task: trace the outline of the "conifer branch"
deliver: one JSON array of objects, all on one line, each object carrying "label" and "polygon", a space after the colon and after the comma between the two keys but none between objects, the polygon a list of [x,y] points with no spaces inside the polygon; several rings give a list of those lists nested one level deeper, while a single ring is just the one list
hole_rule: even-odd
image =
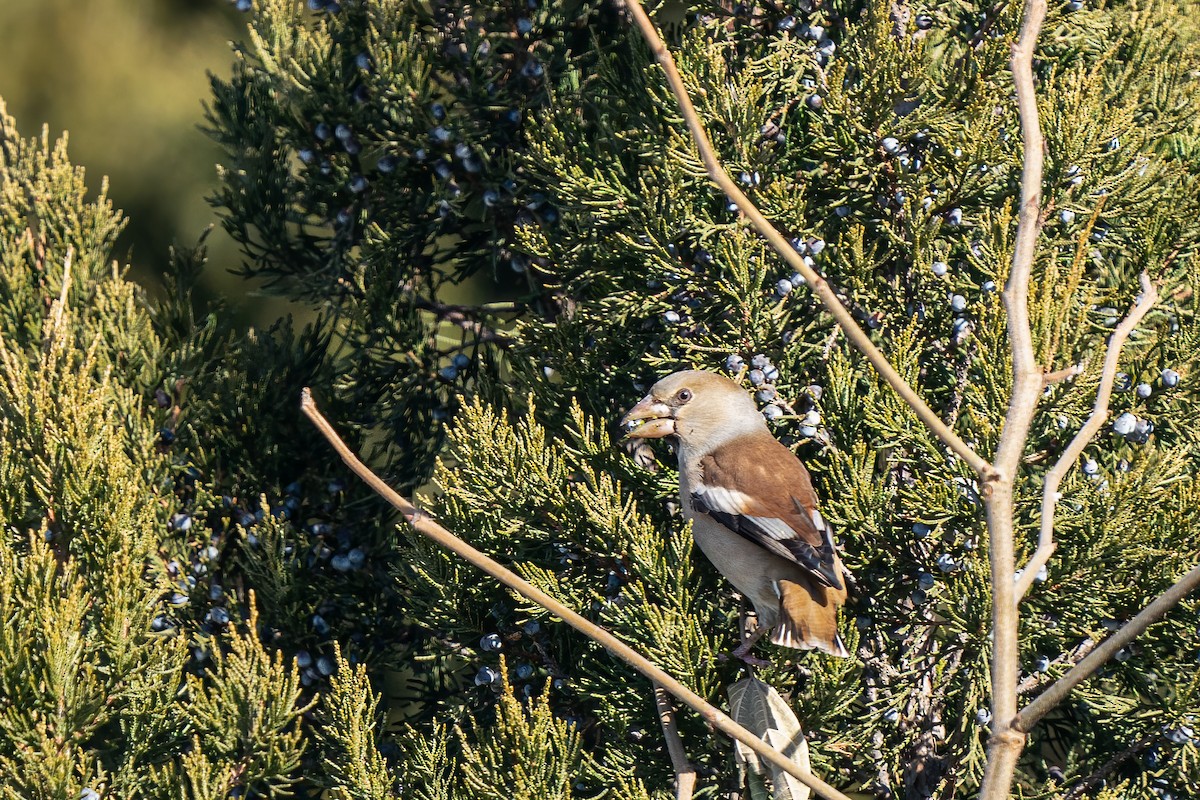
[{"label": "conifer branch", "polygon": [[986,509],[992,589],[993,639],[991,662],[992,734],[988,743],[986,767],[980,791],[980,800],[1008,800],[1018,760],[1026,741],[1025,733],[1011,726],[1017,712],[1019,665],[1019,618],[1015,600],[1014,485],[1038,400],[1044,386],[1043,370],[1036,362],[1029,317],[1028,288],[1041,222],[1041,185],[1043,176],[1044,144],[1039,118],[1032,66],[1036,44],[1047,10],[1046,0],[1026,0],[1018,40],[1012,47],[1011,66],[1023,139],[1023,165],[1018,225],[1009,276],[1003,293],[1012,361],[1013,386],[994,460],[995,471],[991,485],[981,487]]},{"label": "conifer branch", "polygon": [[1111,636],[1100,644],[1057,681],[1022,709],[1011,722],[1013,730],[1026,733],[1051,710],[1062,702],[1077,685],[1088,678],[1120,650],[1162,617],[1200,584],[1200,564],[1191,570]]},{"label": "conifer branch", "polygon": [[827,800],[850,800],[847,796],[806,770],[773,748],[605,629],[588,620],[453,534],[392,489],[353,454],[316,407],[309,389],[305,388],[301,395],[301,409],[327,440],[350,469],[374,491],[400,512],[412,528],[494,578],[513,591],[544,608],[608,650],[655,684],[698,712],[707,723],[749,748],[766,761],[791,775]]},{"label": "conifer branch", "polygon": [[653,687],[657,711],[666,741],[668,753],[675,773],[676,789],[676,800],[692,800],[697,776],[695,767],[688,759],[678,728],[674,708],[666,690],[657,684]]},{"label": "conifer branch", "polygon": [[1140,277],[1141,293],[1126,317],[1116,328],[1110,337],[1092,412],[1088,419],[1044,478],[1038,546],[1017,583],[1014,594],[1014,602],[1019,603],[1031,586],[1037,574],[1047,563],[1056,548],[1053,536],[1054,514],[1060,496],[1059,489],[1062,480],[1107,420],[1109,413],[1109,403],[1122,349],[1129,335],[1158,300],[1157,291],[1144,271]]},{"label": "conifer branch", "polygon": [[935,435],[986,480],[994,471],[989,462],[970,448],[925,402],[898,372],[857,323],[826,280],[807,264],[800,255],[729,176],[718,159],[671,54],[639,0],[625,0],[626,7],[664,72],[711,180],[723,191],[756,230],[791,268],[802,275],[811,289],[845,332],[848,339],[868,360],[883,378]]}]

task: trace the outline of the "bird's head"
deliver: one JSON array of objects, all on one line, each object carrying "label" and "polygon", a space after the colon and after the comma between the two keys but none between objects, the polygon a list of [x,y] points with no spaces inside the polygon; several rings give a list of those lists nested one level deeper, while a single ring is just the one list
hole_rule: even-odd
[{"label": "bird's head", "polygon": [[686,448],[706,451],[733,437],[765,428],[765,422],[750,395],[737,384],[722,375],[705,371],[681,371],[663,378],[652,387],[649,393],[624,416],[622,423],[628,438],[661,438],[675,435]]}]

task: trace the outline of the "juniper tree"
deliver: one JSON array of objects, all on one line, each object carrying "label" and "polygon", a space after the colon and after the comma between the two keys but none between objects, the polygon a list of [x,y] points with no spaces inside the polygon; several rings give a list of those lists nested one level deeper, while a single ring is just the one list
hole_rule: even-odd
[{"label": "juniper tree", "polygon": [[[287,508],[268,443],[258,442],[255,473],[245,472],[250,425],[233,423],[247,401],[257,402],[263,373],[276,385],[299,368],[283,332],[260,347],[216,330],[216,318],[197,326],[184,302],[152,306],[111,255],[124,220],[103,194],[88,201],[83,171],[68,162],[65,140],[23,139],[0,107],[0,409],[0,520],[0,597],[4,621],[0,639],[0,787],[3,797],[141,797],[216,798],[276,795],[333,781],[354,789],[393,781],[378,765],[373,710],[352,669],[329,644],[321,672],[326,705],[314,706],[313,675],[293,653],[313,636],[305,616],[290,622],[306,632],[288,639],[294,650],[280,651],[276,629],[257,623],[255,588],[279,615],[295,597],[305,610],[315,583],[300,591],[290,581],[303,567],[295,548],[292,512],[256,519],[248,504],[272,493]],[[231,379],[231,393],[206,399],[204,417],[221,431],[185,449],[184,369],[189,364],[210,392]],[[237,561],[251,582],[226,590],[220,585]],[[270,350],[272,364],[258,373],[244,366]],[[179,272],[194,275],[195,257],[180,253]],[[250,493],[246,503],[220,491],[233,486]]]},{"label": "juniper tree", "polygon": [[[871,796],[948,797],[979,785],[988,733],[991,577],[976,473],[932,434],[847,342],[804,284],[711,186],[661,71],[618,7],[602,4],[266,1],[253,8],[231,80],[215,80],[207,126],[226,152],[214,201],[246,256],[242,271],[319,312],[304,330],[240,331],[189,296],[204,253],[180,248],[169,261],[174,296],[151,306],[107,267],[111,238],[83,236],[85,219],[117,220],[64,177],[28,192],[29,175],[73,175],[67,166],[26,166],[5,122],[6,349],[7,423],[5,475],[10,572],[32,587],[56,575],[70,604],[28,603],[13,613],[30,632],[85,629],[88,651],[65,662],[89,678],[89,697],[111,697],[118,721],[97,733],[70,719],[78,745],[35,764],[11,736],[2,763],[28,787],[104,785],[126,793],[193,794],[341,791],[346,796],[667,796],[673,779],[650,685],[595,644],[406,530],[342,470],[300,418],[293,400],[309,384],[352,445],[449,528],[634,646],[718,706],[741,672],[730,660],[742,611],[729,589],[692,549],[665,452],[621,450],[612,422],[660,375],[684,366],[727,370],[755,393],[776,434],[805,460],[856,581],[842,627],[852,660],[776,651],[760,677],[783,694],[804,730],[814,771],[839,788]],[[1016,233],[1022,151],[1007,59],[1021,15],[1013,4],[664,5],[657,15],[719,159],[955,434],[986,458],[995,451],[1013,383],[1001,298]],[[1111,421],[1060,487],[1056,554],[1021,606],[1021,693],[1031,697],[1197,560],[1195,463],[1197,210],[1199,157],[1196,5],[1068,5],[1052,8],[1034,64],[1048,160],[1030,306],[1038,363],[1080,369],[1041,398],[1017,486],[1017,548],[1026,557],[1036,544],[1040,481],[1090,413],[1107,339],[1149,272],[1162,298],[1123,351]],[[1136,796],[1194,793],[1195,601],[1185,601],[1035,728],[1018,773],[1022,796]],[[699,796],[744,791],[729,743],[681,711],[679,736],[700,773]],[[53,303],[67,244],[74,245],[76,292],[123,300]],[[29,643],[6,649],[6,684],[28,692],[29,653],[61,652]],[[49,694],[6,706],[27,738],[56,706]],[[461,298],[482,277],[496,283],[501,301],[472,305]],[[75,417],[56,450],[43,439],[49,413]],[[124,662],[104,630],[140,632]],[[268,695],[268,728],[238,727]],[[45,386],[72,383],[75,402],[51,403]],[[72,526],[64,544],[38,542],[61,520]],[[110,658],[128,672],[88,670]]]},{"label": "juniper tree", "polygon": [[[679,366],[732,369],[759,357],[744,376],[782,437],[809,462],[858,582],[848,633],[859,656],[853,663],[778,656],[767,681],[787,691],[809,737],[815,771],[880,794],[945,795],[979,780],[987,731],[989,599],[985,536],[974,478],[845,344],[829,319],[727,202],[712,192],[658,69],[612,8],[481,5],[465,10],[380,4],[323,12],[305,28],[300,10],[272,7],[250,22],[258,44],[218,93],[213,122],[230,151],[229,228],[248,242],[271,235],[272,258],[253,260],[247,269],[287,279],[296,297],[325,296],[348,352],[405,351],[406,367],[375,374],[415,381],[453,363],[443,320],[453,319],[469,346],[489,353],[476,372],[442,372],[464,396],[427,501],[443,522],[644,649],[715,701],[737,672],[721,660],[737,609],[705,564],[692,561],[667,468],[649,472],[612,448],[609,423],[658,376]],[[1020,8],[836,4],[691,10],[674,18],[671,46],[720,158],[766,216],[788,235],[950,427],[982,454],[994,450],[1010,388],[1005,319],[999,300],[1014,237],[1021,154],[1007,59]],[[1034,429],[1025,469],[1040,476],[1091,408],[1105,337],[1137,290],[1137,272],[1148,268],[1166,297],[1125,353],[1113,423],[1064,485],[1057,557],[1028,599],[1021,636],[1026,692],[1062,671],[1078,647],[1142,605],[1190,562],[1192,433],[1181,422],[1189,403],[1195,234],[1194,26],[1180,8],[1083,7],[1055,7],[1038,51],[1038,91],[1047,134],[1046,217],[1033,279],[1031,308],[1040,363],[1086,366],[1074,380],[1049,387]],[[648,689],[606,656],[433,548],[402,542],[409,607],[441,647],[472,652],[479,684],[491,684],[502,648],[515,678],[535,691],[548,674],[556,709],[579,725],[600,769],[637,769],[652,787],[667,785],[667,763],[642,757],[657,737]],[[1158,780],[1188,786],[1186,719],[1195,709],[1172,688],[1189,684],[1192,635],[1184,608],[1038,729],[1021,770],[1025,793],[1060,794],[1100,771],[1134,795]],[[483,268],[523,283],[512,315],[438,305],[439,285]],[[683,737],[714,787],[729,786],[727,748],[685,717]],[[364,344],[359,317],[398,316],[422,320],[406,340],[384,329]],[[263,200],[287,201],[294,228],[257,224]],[[383,270],[420,275],[425,287],[403,278],[353,289],[355,277]],[[1020,530],[1033,530],[1036,479],[1017,500]],[[464,712],[487,715],[490,693],[467,688]],[[383,436],[410,436],[391,414],[378,417]],[[598,770],[581,779],[581,792],[605,785]],[[405,411],[418,395],[410,389],[392,408]]]}]

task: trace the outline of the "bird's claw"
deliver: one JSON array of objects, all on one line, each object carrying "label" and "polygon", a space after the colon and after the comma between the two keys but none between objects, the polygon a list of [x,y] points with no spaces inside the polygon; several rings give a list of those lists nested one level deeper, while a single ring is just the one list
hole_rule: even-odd
[{"label": "bird's claw", "polygon": [[758,658],[750,655],[749,648],[741,647],[737,647],[730,655],[730,657],[738,659],[748,666],[753,667],[769,667],[772,663],[770,660]]}]

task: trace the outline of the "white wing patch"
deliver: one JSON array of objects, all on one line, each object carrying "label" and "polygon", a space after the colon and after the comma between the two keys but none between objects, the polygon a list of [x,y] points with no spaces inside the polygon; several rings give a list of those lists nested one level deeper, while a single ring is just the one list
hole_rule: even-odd
[{"label": "white wing patch", "polygon": [[696,490],[696,494],[702,495],[704,503],[711,509],[728,514],[743,515],[745,510],[750,507],[750,497],[739,491],[719,486],[702,484]]},{"label": "white wing patch", "polygon": [[[777,517],[755,516],[744,513],[753,505],[750,496],[735,489],[714,485],[703,484],[695,490],[706,507],[714,512],[739,516],[751,523],[764,534],[777,541],[786,541],[797,537],[797,532],[783,520]],[[818,530],[825,530],[824,523],[819,514],[814,509],[813,514],[815,519],[820,521],[817,526]]]},{"label": "white wing patch", "polygon": [[[783,520],[776,517],[746,515],[745,510],[751,507],[751,497],[737,490],[715,485],[701,485],[696,492],[710,510],[722,513],[741,516],[748,521],[753,523],[760,531],[775,540],[783,541],[796,538],[797,532]],[[825,530],[825,525],[818,512],[814,509],[813,514],[817,530]]]},{"label": "white wing patch", "polygon": [[792,528],[781,519],[773,517],[765,517],[745,515],[746,519],[754,523],[756,527],[776,540],[784,540],[796,538],[797,534]]}]

